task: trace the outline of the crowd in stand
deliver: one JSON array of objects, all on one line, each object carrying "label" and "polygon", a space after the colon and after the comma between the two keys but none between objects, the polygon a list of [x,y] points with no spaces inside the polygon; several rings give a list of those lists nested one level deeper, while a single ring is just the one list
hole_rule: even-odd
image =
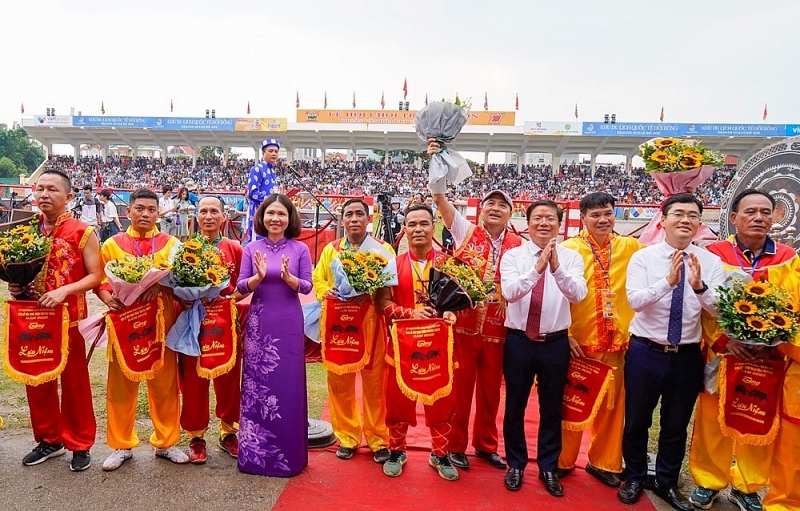
[{"label": "crowd in stand", "polygon": [[[562,165],[555,174],[549,165],[524,165],[518,170],[515,164],[491,164],[484,168],[480,166],[474,169],[474,176],[455,187],[455,194],[460,197],[481,197],[490,190],[498,188],[505,190],[514,198],[523,199],[546,197],[560,201],[577,200],[591,191],[603,191],[614,195],[622,203],[659,203],[663,198],[652,177],[641,168],[634,168],[629,176],[622,165],[598,166],[593,177],[587,165]],[[145,187],[156,189],[171,185],[178,187],[191,178],[203,190],[242,191],[245,187],[249,170],[254,164],[253,160],[241,159],[230,161],[226,166],[220,161],[198,161],[194,168],[190,159],[170,158],[163,164],[160,159],[111,156],[105,161],[95,157],[83,157],[75,164],[71,156],[53,156],[46,166],[66,171],[78,187],[86,183],[111,188],[130,188]],[[290,166],[297,172],[286,172],[286,163],[279,169],[279,176],[288,189],[299,185],[317,194],[364,195],[373,197],[383,193],[398,197],[408,197],[427,188],[427,169],[412,164],[365,162],[343,162],[293,161]],[[718,205],[736,170],[732,166],[719,169],[696,190],[696,194],[706,205]]]}]

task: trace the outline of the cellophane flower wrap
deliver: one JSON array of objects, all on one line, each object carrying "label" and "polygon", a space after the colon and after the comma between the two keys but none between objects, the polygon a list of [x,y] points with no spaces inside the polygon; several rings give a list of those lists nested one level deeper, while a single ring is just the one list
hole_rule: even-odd
[{"label": "cellophane flower wrap", "polygon": [[761,279],[757,281],[739,277],[733,277],[726,280],[725,284],[718,289],[719,300],[717,305],[719,314],[718,321],[729,337],[741,343],[753,346],[772,346],[789,341],[797,336],[800,331],[800,305],[795,297],[784,288]]},{"label": "cellophane flower wrap", "polygon": [[390,263],[394,261],[387,254],[376,251],[359,251],[348,247],[339,252],[338,257],[333,259],[331,263],[331,269],[339,297],[343,299],[347,299],[363,294],[372,294],[378,289],[390,285],[391,281],[396,280],[396,273]]},{"label": "cellophane flower wrap", "polygon": [[448,183],[457,184],[473,174],[465,159],[458,153],[447,148],[447,143],[451,142],[458,135],[468,119],[469,104],[456,100],[455,102],[441,101],[435,101],[430,103],[417,112],[415,122],[416,131],[420,139],[425,143],[433,137],[440,144],[441,148],[438,153],[432,155],[429,166],[429,189],[435,193],[446,193]]},{"label": "cellophane flower wrap", "polygon": [[6,231],[0,232],[0,280],[25,286],[33,282],[36,276],[42,270],[52,246],[51,240],[39,230],[38,218],[28,223],[20,224]]},{"label": "cellophane flower wrap", "polygon": [[482,281],[472,267],[454,257],[443,254],[437,254],[434,260],[427,289],[427,296],[423,297],[431,306],[441,313],[449,311],[453,312],[475,307],[479,302],[487,299],[489,293],[493,288],[493,283],[486,283]]},{"label": "cellophane flower wrap", "polygon": [[[721,155],[697,144],[696,140],[685,140],[668,137],[655,139],[641,146],[639,154],[645,162],[645,171],[652,176],[665,199],[680,193],[691,193],[713,174],[714,170],[724,162]],[[647,246],[664,241],[664,232],[660,224],[662,215],[659,210],[640,235],[639,240]],[[717,236],[705,225],[701,224],[694,240],[715,238]]]},{"label": "cellophane flower wrap", "polygon": [[206,237],[196,234],[178,247],[170,259],[171,271],[161,280],[162,284],[173,289],[174,294],[180,299],[193,302],[192,307],[184,311],[176,318],[176,322],[167,334],[166,345],[172,350],[192,356],[200,356],[199,336],[201,323],[205,317],[205,308],[201,299],[213,300],[229,285],[230,277],[229,262],[225,262],[216,247]]}]

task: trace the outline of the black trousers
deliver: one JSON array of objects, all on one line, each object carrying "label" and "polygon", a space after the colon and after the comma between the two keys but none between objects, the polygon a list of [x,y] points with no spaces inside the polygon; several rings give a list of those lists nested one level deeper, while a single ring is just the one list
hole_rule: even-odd
[{"label": "black trousers", "polygon": [[685,453],[689,422],[699,393],[703,387],[703,374],[704,362],[699,344],[680,346],[678,353],[667,353],[632,336],[625,358],[624,376],[625,380],[625,422],[622,449],[626,468],[622,478],[643,483],[647,472],[647,443],[655,406],[661,401],[656,478],[660,487],[665,488],[676,487]]},{"label": "black trousers", "polygon": [[524,423],[526,408],[535,376],[538,382],[539,426],[537,445],[537,461],[540,471],[555,472],[562,447],[561,414],[563,394],[570,358],[569,343],[566,335],[546,342],[532,342],[519,330],[509,330],[504,348],[503,372],[506,384],[506,403],[503,424],[503,432],[507,462],[510,467],[524,470],[528,462],[528,453],[525,436]]}]

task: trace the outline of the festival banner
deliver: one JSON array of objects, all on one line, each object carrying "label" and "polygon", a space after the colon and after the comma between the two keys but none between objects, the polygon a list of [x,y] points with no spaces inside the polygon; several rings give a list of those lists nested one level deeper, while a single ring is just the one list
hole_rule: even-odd
[{"label": "festival banner", "polygon": [[237,323],[237,307],[235,301],[231,298],[218,298],[205,306],[205,317],[201,323],[198,339],[201,353],[197,361],[197,372],[199,376],[210,380],[227,373],[234,367],[237,359],[237,349],[239,337]]},{"label": "festival banner", "polygon": [[151,379],[163,367],[165,352],[165,330],[163,314],[164,305],[161,297],[157,297],[155,301],[135,303],[121,311],[109,311],[106,316],[109,345],[109,356],[112,357],[112,348],[123,373],[129,380],[138,382]]},{"label": "festival banner", "polygon": [[349,300],[345,301],[335,298],[327,298],[322,301],[322,309],[320,315],[320,330],[321,350],[324,368],[336,374],[345,374],[359,371],[365,367],[371,358],[376,325],[375,320],[374,306],[371,300],[366,300],[359,304]]},{"label": "festival banner", "polygon": [[611,383],[612,377],[612,367],[605,363],[595,359],[573,357],[570,361],[562,402],[562,424],[565,429],[572,431],[581,431],[587,428],[594,420]]},{"label": "festival banner", "polygon": [[234,131],[241,132],[280,132],[287,131],[287,118],[236,118],[235,120]]},{"label": "festival banner", "polygon": [[[298,109],[296,113],[296,123],[330,123],[335,124],[348,123],[371,124],[414,124],[417,111],[407,110],[352,110]],[[515,112],[489,111],[469,111],[468,116],[468,124],[488,126],[492,125],[503,126],[515,126]]]},{"label": "festival banner", "polygon": [[778,414],[784,374],[784,360],[747,361],[732,355],[725,355],[720,366],[720,378],[719,421],[723,434],[741,443],[751,445],[768,445],[774,441],[779,428],[780,419]]},{"label": "festival banner", "polygon": [[525,135],[555,135],[578,136],[582,135],[583,129],[582,123],[578,122],[563,122],[541,121],[525,121],[523,130]]},{"label": "festival banner", "polygon": [[56,379],[64,369],[67,361],[69,344],[69,318],[66,306],[61,304],[54,308],[41,307],[34,301],[8,300],[4,306],[3,353],[4,368],[10,378],[24,384],[34,386]]},{"label": "festival banner", "polygon": [[415,319],[395,320],[391,330],[397,383],[402,393],[410,399],[419,401],[426,405],[431,405],[441,398],[448,396],[452,392],[453,374],[453,337],[452,328],[443,319],[432,318],[430,319]]}]

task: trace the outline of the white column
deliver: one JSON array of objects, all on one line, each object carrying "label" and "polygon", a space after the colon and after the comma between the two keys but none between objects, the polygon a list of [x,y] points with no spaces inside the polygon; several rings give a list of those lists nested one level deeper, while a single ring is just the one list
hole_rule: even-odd
[{"label": "white column", "polygon": [[522,165],[524,153],[517,153],[517,175],[520,176],[522,175]]},{"label": "white column", "polygon": [[596,165],[597,154],[592,154],[591,157],[590,167],[591,171],[591,177],[593,178],[595,177]]},{"label": "white column", "polygon": [[632,172],[632,161],[633,155],[627,155],[626,158],[626,172],[628,176],[631,176]]}]

